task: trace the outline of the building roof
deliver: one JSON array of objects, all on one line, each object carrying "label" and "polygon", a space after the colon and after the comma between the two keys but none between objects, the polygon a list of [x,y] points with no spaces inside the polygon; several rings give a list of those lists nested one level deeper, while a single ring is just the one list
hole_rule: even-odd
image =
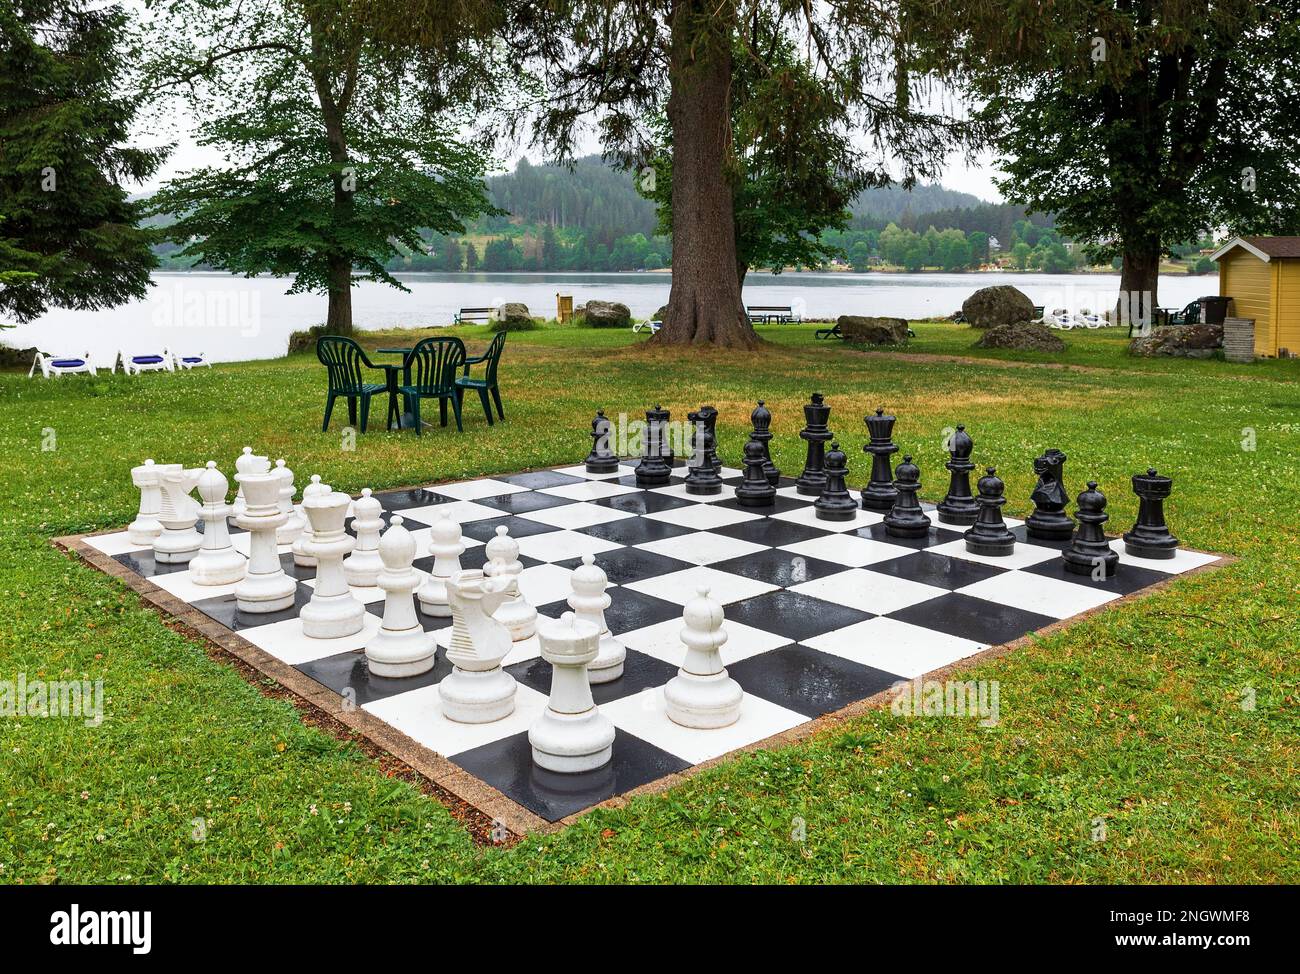
[{"label": "building roof", "polygon": [[1251,236],[1233,238],[1212,254],[1212,259],[1218,260],[1235,248],[1241,247],[1263,261],[1267,262],[1275,258],[1287,259],[1292,258],[1300,259],[1300,236]]}]

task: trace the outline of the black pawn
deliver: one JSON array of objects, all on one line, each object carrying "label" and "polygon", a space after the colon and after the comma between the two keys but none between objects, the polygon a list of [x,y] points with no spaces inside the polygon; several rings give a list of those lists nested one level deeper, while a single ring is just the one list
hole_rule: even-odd
[{"label": "black pawn", "polygon": [[868,416],[865,420],[871,439],[862,449],[872,457],[872,465],[869,483],[861,490],[861,505],[864,509],[885,512],[892,510],[897,494],[893,481],[890,457],[900,449],[892,442],[892,433],[896,420],[894,416],[884,414],[883,408],[878,408],[874,416]]},{"label": "black pawn", "polygon": [[957,425],[955,434],[949,440],[950,459],[944,466],[950,473],[950,483],[947,495],[936,508],[939,521],[946,524],[971,525],[978,519],[979,507],[972,494],[969,477],[977,466],[970,460],[974,443],[963,425]]},{"label": "black pawn", "polygon": [[857,505],[848,490],[845,483],[847,472],[847,456],[840,448],[838,443],[832,443],[830,451],[826,454],[824,470],[826,477],[826,485],[822,492],[814,503],[815,516],[819,519],[837,521],[853,520],[857,513]]},{"label": "black pawn", "polygon": [[[695,429],[692,455],[688,463],[688,474],[685,480],[685,488],[688,493],[695,495],[710,495],[720,493],[723,483],[718,474],[719,463],[716,454],[716,443],[708,422],[709,418],[704,410],[712,407],[699,410],[688,413],[688,418]],[[712,419],[716,420],[716,410]]]},{"label": "black pawn", "polygon": [[820,496],[826,486],[825,459],[825,444],[834,437],[827,425],[831,407],[825,403],[822,393],[813,393],[808,404],[803,405],[807,425],[798,435],[808,443],[805,468],[796,482],[797,493],[805,495]]},{"label": "black pawn", "polygon": [[1110,517],[1104,512],[1107,500],[1095,481],[1089,481],[1086,490],[1079,494],[1076,502],[1078,526],[1070,545],[1062,554],[1066,570],[1078,575],[1095,575],[1100,568],[1102,578],[1111,578],[1115,573],[1119,559],[1118,553],[1110,547],[1102,526]]},{"label": "black pawn", "polygon": [[769,431],[772,418],[770,411],[766,408],[763,400],[759,400],[756,408],[751,415],[752,430],[751,439],[759,442],[763,452],[765,475],[770,484],[774,486],[779,482],[780,471],[773,462],[770,456],[770,449],[769,444],[774,435]]},{"label": "black pawn", "polygon": [[1158,474],[1155,468],[1149,468],[1145,475],[1139,474],[1132,477],[1133,490],[1140,500],[1137,520],[1132,530],[1124,534],[1125,552],[1135,557],[1154,559],[1170,559],[1174,557],[1179,541],[1169,532],[1162,505],[1172,492],[1172,479]]},{"label": "black pawn", "polygon": [[996,557],[1011,555],[1014,551],[1015,537],[1006,526],[1001,510],[1006,503],[1003,481],[997,477],[995,467],[987,467],[986,475],[979,480],[977,486],[980,511],[975,523],[964,535],[967,552]]},{"label": "black pawn", "polygon": [[718,459],[718,410],[711,406],[701,406],[696,414],[701,422],[705,424],[706,440],[712,444],[710,454],[714,468],[714,473],[723,474],[723,461]]},{"label": "black pawn", "polygon": [[925,515],[918,499],[918,494],[921,487],[919,469],[910,455],[905,455],[897,469],[894,484],[897,494],[897,498],[889,513],[884,518],[886,533],[892,537],[907,538],[924,537],[928,534],[931,524],[930,519]]},{"label": "black pawn", "polygon": [[610,447],[610,436],[611,424],[602,410],[598,410],[592,422],[591,436],[593,440],[593,447],[586,459],[585,466],[587,472],[595,474],[613,473],[618,470],[619,459]]},{"label": "black pawn", "polygon": [[672,471],[671,451],[667,439],[667,425],[670,413],[657,404],[654,408],[646,411],[646,425],[642,433],[642,458],[635,470],[636,485],[640,487],[656,487],[668,485]]},{"label": "black pawn", "polygon": [[1063,470],[1067,457],[1061,450],[1049,449],[1034,461],[1034,470],[1038,479],[1030,500],[1034,503],[1034,510],[1026,520],[1026,532],[1029,537],[1047,540],[1068,540],[1074,532],[1074,520],[1064,512],[1069,500],[1063,480]]},{"label": "black pawn", "polygon": [[752,437],[744,446],[744,472],[742,484],[736,488],[735,495],[737,501],[741,506],[752,507],[771,506],[776,498],[776,487],[768,481],[765,471],[765,452],[763,443]]}]

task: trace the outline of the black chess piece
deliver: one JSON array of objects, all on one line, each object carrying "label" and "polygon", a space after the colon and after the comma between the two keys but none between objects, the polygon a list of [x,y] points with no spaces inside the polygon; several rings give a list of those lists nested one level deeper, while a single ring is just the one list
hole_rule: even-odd
[{"label": "black chess piece", "polygon": [[671,460],[672,455],[667,436],[667,425],[670,413],[657,404],[654,408],[646,411],[646,424],[642,432],[642,457],[635,470],[635,479],[638,487],[658,487],[667,485],[670,481],[672,469]]},{"label": "black chess piece", "polygon": [[963,425],[958,425],[948,444],[950,457],[945,467],[950,473],[950,485],[946,496],[936,509],[939,521],[946,524],[971,525],[978,519],[979,507],[972,494],[969,477],[976,467],[970,459],[974,443]]},{"label": "black chess piece", "polygon": [[1155,468],[1149,468],[1145,474],[1139,474],[1132,477],[1133,490],[1139,499],[1139,508],[1136,522],[1133,529],[1123,535],[1126,553],[1135,557],[1153,559],[1170,559],[1174,557],[1179,542],[1170,532],[1166,523],[1163,507],[1164,500],[1171,494],[1173,482],[1171,478],[1159,475]]},{"label": "black chess piece", "polygon": [[837,521],[853,520],[857,513],[857,505],[844,483],[847,475],[847,456],[840,448],[838,443],[832,443],[830,451],[825,456],[824,470],[826,477],[826,484],[822,492],[814,503],[815,516],[819,519]]},{"label": "black chess piece", "polygon": [[897,497],[893,482],[890,457],[900,449],[891,440],[896,417],[884,414],[883,408],[878,408],[874,416],[868,416],[865,420],[871,439],[862,449],[872,457],[872,467],[869,482],[861,491],[861,505],[863,509],[885,512],[891,511]]},{"label": "black chess piece", "polygon": [[977,485],[978,493],[979,515],[973,526],[964,533],[966,548],[970,553],[997,557],[1013,554],[1016,539],[1005,524],[1001,510],[1007,501],[1004,495],[1005,484],[996,475],[996,467],[987,467],[985,476],[980,478]]},{"label": "black chess piece", "polygon": [[605,416],[603,409],[599,409],[593,421],[591,435],[594,444],[585,462],[586,471],[595,474],[615,473],[618,469],[619,459],[610,446],[611,423]]},{"label": "black chess piece", "polygon": [[808,404],[803,405],[807,425],[798,435],[808,443],[805,468],[796,482],[797,493],[810,496],[820,496],[826,484],[825,461],[825,446],[834,436],[827,426],[831,407],[825,403],[822,393],[813,393]]},{"label": "black chess piece", "polygon": [[921,488],[919,468],[914,464],[910,455],[905,455],[895,474],[894,487],[897,493],[897,498],[889,513],[883,518],[887,535],[902,538],[926,537],[932,522],[925,514],[917,497]]},{"label": "black chess piece", "polygon": [[1028,537],[1048,540],[1064,540],[1070,538],[1074,530],[1074,521],[1065,511],[1069,499],[1063,480],[1063,468],[1068,456],[1058,449],[1049,449],[1033,461],[1038,480],[1031,496],[1035,508],[1026,520],[1026,529]]},{"label": "black chess piece", "polygon": [[685,482],[686,493],[697,495],[710,495],[720,493],[723,483],[718,474],[718,463],[716,453],[716,444],[707,423],[707,418],[700,410],[688,412],[688,418],[695,428],[692,454],[688,461],[688,472]]},{"label": "black chess piece", "polygon": [[1096,575],[1099,569],[1103,578],[1110,578],[1115,574],[1119,559],[1118,553],[1110,547],[1102,526],[1110,517],[1104,512],[1107,500],[1095,481],[1089,481],[1086,490],[1079,494],[1076,501],[1078,525],[1070,545],[1062,554],[1066,570],[1079,575]]},{"label": "black chess piece", "polygon": [[756,438],[751,437],[744,447],[744,474],[742,484],[736,488],[735,495],[737,501],[740,505],[748,507],[760,507],[773,505],[776,495],[776,487],[768,481],[765,471],[765,455],[764,444]]},{"label": "black chess piece", "polygon": [[716,435],[716,425],[719,411],[711,405],[700,406],[696,414],[699,422],[703,423],[706,433],[706,442],[711,444],[710,456],[712,467],[715,473],[720,475],[722,465],[717,455],[716,446],[717,442]]},{"label": "black chess piece", "polygon": [[765,474],[769,483],[774,486],[779,482],[780,472],[771,459],[769,445],[773,435],[770,430],[772,417],[763,400],[759,400],[757,406],[751,415],[752,430],[751,439],[759,442],[763,451]]}]

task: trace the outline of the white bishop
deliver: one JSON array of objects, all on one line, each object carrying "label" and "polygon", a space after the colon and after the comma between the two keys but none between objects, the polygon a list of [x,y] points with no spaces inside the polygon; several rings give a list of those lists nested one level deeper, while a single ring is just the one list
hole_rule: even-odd
[{"label": "white bishop", "polygon": [[303,489],[302,496],[303,504],[299,504],[296,509],[303,519],[303,531],[291,546],[295,565],[302,567],[314,567],[317,563],[315,557],[309,553],[313,531],[310,520],[306,515],[303,505],[311,497],[328,495],[333,491],[329,485],[321,483],[321,475],[312,475],[309,484]]},{"label": "white bishop", "polygon": [[247,569],[247,558],[231,544],[227,519],[230,509],[226,502],[229,483],[214,461],[209,461],[197,480],[197,490],[203,501],[201,515],[205,526],[200,550],[189,563],[189,570],[193,581],[200,585],[224,585],[236,583],[244,577]]},{"label": "white bishop", "polygon": [[608,579],[606,574],[595,562],[594,556],[589,553],[582,557],[583,565],[573,571],[571,578],[572,592],[567,601],[579,619],[595,624],[599,636],[599,648],[597,656],[586,668],[590,683],[597,684],[609,682],[622,677],[627,649],[612,636],[605,620],[604,612],[610,606],[612,599],[607,593]]},{"label": "white bishop", "polygon": [[420,604],[420,611],[427,615],[440,618],[450,618],[451,614],[446,585],[446,581],[462,569],[459,559],[465,548],[460,526],[443,510],[430,528],[430,550],[434,560],[430,572],[416,594]]},{"label": "white bishop", "polygon": [[378,551],[379,537],[384,525],[382,517],[383,509],[378,499],[373,497],[371,488],[363,488],[361,497],[352,504],[353,519],[352,527],[356,537],[356,545],[352,552],[345,560],[343,565],[348,584],[359,587],[374,587],[377,583],[378,575],[383,566]]},{"label": "white bishop", "polygon": [[412,596],[420,581],[413,564],[416,551],[415,538],[403,525],[403,517],[395,514],[379,542],[378,551],[384,566],[378,576],[378,586],[386,592],[382,624],[378,632],[365,647],[370,673],[390,677],[416,676],[433,668],[436,648],[434,635],[423,630],[418,621]]},{"label": "white bishop", "polygon": [[280,479],[279,494],[279,509],[288,515],[286,523],[277,530],[277,544],[283,545],[295,542],[302,535],[304,518],[292,501],[296,492],[293,470],[287,467],[284,459],[277,459],[275,468],[275,472]]},{"label": "white bishop", "polygon": [[501,525],[496,528],[496,535],[486,544],[486,554],[489,560],[483,569],[486,576],[504,579],[508,582],[508,598],[494,614],[495,618],[509,629],[513,641],[521,641],[535,635],[537,623],[537,611],[520,592],[519,579],[523,566],[519,559],[519,546],[517,541],[509,536],[507,526]]}]

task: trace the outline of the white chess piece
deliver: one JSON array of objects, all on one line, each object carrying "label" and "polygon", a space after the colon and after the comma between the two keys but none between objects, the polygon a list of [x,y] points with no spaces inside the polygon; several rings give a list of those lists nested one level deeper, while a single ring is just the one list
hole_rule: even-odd
[{"label": "white chess piece", "polygon": [[236,471],[234,478],[239,487],[232,505],[231,517],[237,519],[245,511],[246,501],[242,483],[242,475],[254,473],[266,473],[269,469],[269,461],[267,457],[254,455],[251,447],[245,446],[235,463]]},{"label": "white chess piece", "polygon": [[198,503],[190,496],[202,471],[200,467],[185,469],[179,464],[161,464],[160,486],[161,500],[159,518],[161,530],[153,542],[155,560],[160,563],[181,564],[189,562],[199,550],[202,539],[196,528],[198,516]]},{"label": "white chess piece", "polygon": [[356,546],[344,562],[344,569],[348,584],[359,587],[375,587],[378,575],[383,566],[378,551],[379,537],[384,525],[382,517],[383,509],[378,499],[373,497],[371,488],[363,488],[362,497],[353,502],[352,508],[354,515],[352,525],[356,538]]},{"label": "white chess piece", "polygon": [[302,609],[300,615],[304,635],[312,638],[331,639],[355,634],[364,627],[365,607],[351,592],[343,568],[343,558],[354,548],[356,541],[345,530],[346,513],[350,499],[344,492],[315,493],[304,500],[303,507],[312,526],[312,535],[307,550],[317,563],[317,573],[311,599]]},{"label": "white chess piece", "polygon": [[394,514],[379,543],[379,553],[384,566],[377,579],[378,585],[386,594],[381,628],[365,647],[370,674],[389,677],[403,677],[419,675],[431,669],[435,661],[436,644],[434,634],[423,630],[416,616],[413,594],[421,580],[413,565],[416,549],[415,538],[403,525],[403,517]]},{"label": "white chess piece", "polygon": [[519,579],[523,566],[519,559],[519,543],[508,535],[508,527],[501,525],[495,529],[495,535],[486,545],[486,554],[489,560],[484,569],[485,575],[506,579],[509,584],[509,597],[494,614],[495,618],[509,629],[513,641],[523,641],[536,633],[537,611],[520,592]]},{"label": "white chess piece", "polygon": [[296,581],[285,573],[280,562],[275,533],[286,517],[279,507],[279,476],[269,472],[245,473],[241,484],[245,494],[245,510],[236,520],[239,526],[250,532],[250,555],[246,575],[237,585],[234,593],[238,610],[248,613],[269,613],[289,608],[294,604],[297,587]]},{"label": "white chess piece", "polygon": [[[292,550],[295,565],[302,567],[315,567],[316,559],[308,553],[312,532],[311,524],[306,514],[302,504],[298,504],[297,509],[303,521],[303,531],[292,544]],[[310,483],[303,490],[303,503],[308,497],[328,495],[332,490],[331,486],[321,483],[321,475],[312,475]]]},{"label": "white chess piece", "polygon": [[573,571],[571,578],[572,592],[567,601],[579,618],[595,625],[599,634],[599,649],[597,657],[588,665],[587,672],[591,683],[598,684],[612,681],[622,676],[626,657],[626,648],[610,632],[603,614],[613,601],[607,592],[608,580],[606,573],[595,563],[594,554],[583,555],[581,566]]},{"label": "white chess piece", "polygon": [[131,472],[133,484],[140,490],[140,503],[137,516],[127,527],[128,540],[134,544],[151,546],[154,540],[163,530],[158,518],[161,508],[160,474],[162,468],[151,459],[146,459],[142,465],[132,468]]},{"label": "white chess piece", "polygon": [[301,535],[303,528],[303,519],[294,504],[293,500],[296,490],[293,471],[286,466],[284,459],[277,459],[275,471],[280,478],[279,506],[282,511],[289,515],[288,520],[277,531],[277,545],[292,544]]},{"label": "white chess piece", "polygon": [[203,501],[201,516],[205,525],[200,550],[189,563],[191,578],[198,585],[226,585],[236,583],[244,577],[247,569],[247,558],[232,546],[227,521],[230,509],[226,502],[229,484],[226,478],[217,467],[215,461],[208,461],[197,481],[197,490]]},{"label": "white chess piece", "polygon": [[542,658],[552,664],[552,681],[548,707],[528,731],[533,761],[541,767],[555,772],[572,773],[588,771],[601,767],[611,760],[615,729],[611,721],[598,710],[593,700],[587,672],[588,665],[597,657],[600,636],[597,625],[566,611],[558,622],[544,621],[538,624],[538,632]]},{"label": "white chess piece", "polygon": [[727,640],[727,634],[722,628],[724,617],[722,605],[709,597],[709,588],[701,587],[697,596],[686,604],[681,638],[686,647],[685,660],[677,675],[663,689],[669,718],[682,726],[705,729],[727,726],[739,720],[743,693],[741,687],[729,676],[721,661],[720,648]]},{"label": "white chess piece", "polygon": [[501,662],[513,646],[508,629],[493,617],[493,613],[508,596],[509,579],[485,576],[480,570],[461,571],[446,581],[453,621],[453,630],[447,658],[453,665],[452,672],[437,685],[443,715],[451,720],[466,723],[485,723],[505,718],[514,711],[516,686],[515,679],[501,668]]},{"label": "white chess piece", "polygon": [[448,516],[447,511],[442,511],[431,527],[430,548],[434,561],[430,572],[417,592],[421,613],[438,618],[445,618],[451,615],[446,586],[446,580],[461,570],[459,558],[465,549],[460,525]]}]

